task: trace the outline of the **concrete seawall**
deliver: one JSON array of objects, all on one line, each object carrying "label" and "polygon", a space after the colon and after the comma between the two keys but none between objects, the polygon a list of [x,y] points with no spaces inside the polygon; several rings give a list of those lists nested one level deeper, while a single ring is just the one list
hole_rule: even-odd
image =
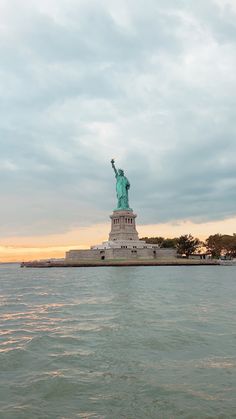
[{"label": "concrete seawall", "polygon": [[138,266],[211,266],[220,265],[218,260],[208,260],[206,261],[202,260],[198,260],[184,259],[172,258],[174,259],[145,260],[114,260],[104,261],[82,260],[78,262],[72,262],[62,261],[58,262],[54,261],[40,261],[22,262],[21,267],[34,268],[57,268],[80,267],[101,267]]}]

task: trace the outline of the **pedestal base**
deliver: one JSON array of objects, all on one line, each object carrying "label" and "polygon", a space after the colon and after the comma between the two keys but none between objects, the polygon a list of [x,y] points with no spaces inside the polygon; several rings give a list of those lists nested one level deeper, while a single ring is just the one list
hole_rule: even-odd
[{"label": "pedestal base", "polygon": [[130,240],[135,241],[139,240],[138,233],[136,229],[135,218],[136,220],[137,215],[132,212],[134,211],[130,210],[115,210],[111,216],[110,215],[111,221],[111,231],[109,235],[109,240],[111,241],[122,240]]}]

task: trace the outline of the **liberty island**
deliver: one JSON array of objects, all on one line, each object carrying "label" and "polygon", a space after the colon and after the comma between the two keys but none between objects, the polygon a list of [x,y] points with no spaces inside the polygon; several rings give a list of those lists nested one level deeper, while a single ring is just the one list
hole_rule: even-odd
[{"label": "liberty island", "polygon": [[37,261],[22,262],[21,267],[53,267],[100,266],[129,266],[172,265],[182,265],[188,264],[196,265],[203,264],[214,265],[219,263],[216,261],[207,261],[203,262],[195,261],[187,261],[182,259],[178,259],[176,248],[163,248],[156,244],[149,244],[144,240],[140,240],[136,228],[136,222],[137,214],[135,214],[129,204],[129,192],[131,185],[123,170],[116,168],[114,159],[111,159],[111,165],[115,175],[117,203],[116,207],[110,216],[111,224],[111,229],[109,235],[108,240],[99,244],[93,245],[88,249],[72,249],[65,253],[65,258],[58,261],[52,259]]}]

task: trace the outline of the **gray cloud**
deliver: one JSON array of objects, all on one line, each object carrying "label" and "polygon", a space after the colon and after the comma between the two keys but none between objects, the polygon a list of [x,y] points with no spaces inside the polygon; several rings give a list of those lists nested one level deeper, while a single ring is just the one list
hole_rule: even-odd
[{"label": "gray cloud", "polygon": [[166,1],[120,1],[118,9],[116,1],[73,1],[58,0],[35,2],[2,2],[0,22],[0,104],[1,116],[0,121],[1,235],[25,235],[63,232],[77,226],[106,221],[108,215],[115,205],[115,185],[109,162],[111,157],[117,157],[117,164],[125,169],[132,186],[130,194],[131,205],[139,214],[139,221],[143,223],[156,223],[181,219],[191,219],[197,222],[222,219],[235,215],[236,182],[235,167],[236,144],[235,140],[236,44],[235,6],[232,0]]}]

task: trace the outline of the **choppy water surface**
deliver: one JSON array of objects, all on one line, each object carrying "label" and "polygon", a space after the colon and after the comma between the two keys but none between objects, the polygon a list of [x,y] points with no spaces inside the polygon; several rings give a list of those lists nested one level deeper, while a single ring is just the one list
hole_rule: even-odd
[{"label": "choppy water surface", "polygon": [[1,302],[0,335],[0,417],[5,419],[64,418],[125,418],[129,419],[152,418],[236,418],[236,267],[137,267],[50,269],[21,269],[16,266],[0,266],[0,298]]}]

